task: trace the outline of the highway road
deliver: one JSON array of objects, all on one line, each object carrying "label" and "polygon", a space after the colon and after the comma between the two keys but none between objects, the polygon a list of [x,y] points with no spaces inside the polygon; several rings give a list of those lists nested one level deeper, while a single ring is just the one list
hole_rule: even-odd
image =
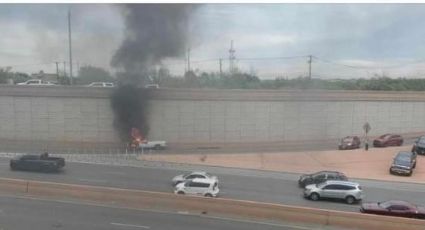
[{"label": "highway road", "polygon": [[211,230],[215,229],[254,230],[262,229],[269,230],[299,230],[318,229],[318,227],[310,226],[302,226],[286,223],[271,223],[237,220],[224,218],[184,214],[165,212],[160,212],[145,210],[138,210],[79,203],[75,201],[57,201],[18,197],[0,195],[0,229],[18,229],[45,230],[53,229],[74,230],[102,230],[106,229],[117,230],[157,229],[190,230]]},{"label": "highway road", "polygon": [[[146,190],[172,193],[171,177],[195,169],[204,169],[218,176],[220,181],[220,197],[227,198],[275,203],[338,210],[358,212],[359,205],[349,205],[342,202],[321,201],[317,202],[307,200],[302,197],[302,189],[298,188],[297,184],[298,174],[227,168],[202,166],[192,166],[170,167],[166,165],[162,165],[147,167],[135,167],[74,163],[68,163],[63,172],[57,174],[53,173],[45,173],[14,171],[10,171],[8,165],[9,159],[4,158],[0,158],[0,173],[1,177],[59,182],[66,183],[81,184]],[[425,184],[399,183],[368,180],[354,180],[362,184],[366,197],[365,201],[379,201],[391,199],[403,199],[421,205],[425,205],[425,201],[422,196],[425,192]]]}]

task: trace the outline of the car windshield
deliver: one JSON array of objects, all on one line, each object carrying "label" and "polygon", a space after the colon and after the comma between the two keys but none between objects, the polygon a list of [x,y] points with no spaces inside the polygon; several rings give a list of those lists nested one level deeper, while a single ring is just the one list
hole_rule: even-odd
[{"label": "car windshield", "polygon": [[390,137],[392,135],[388,134],[386,134],[379,137],[381,139],[386,139]]},{"label": "car windshield", "polygon": [[425,137],[422,137],[418,139],[418,143],[423,144],[425,144]]},{"label": "car windshield", "polygon": [[343,142],[348,143],[349,142],[353,142],[353,137],[347,137],[343,139]]},{"label": "car windshield", "polygon": [[387,209],[392,205],[394,204],[390,201],[385,201],[387,202],[380,202],[378,205],[383,208],[386,209]]},{"label": "car windshield", "polygon": [[328,183],[324,182],[323,182],[318,184],[317,183],[316,187],[321,188],[322,188]]},{"label": "car windshield", "polygon": [[398,165],[405,166],[410,166],[411,162],[409,158],[404,158],[400,157],[395,159],[395,163]]}]

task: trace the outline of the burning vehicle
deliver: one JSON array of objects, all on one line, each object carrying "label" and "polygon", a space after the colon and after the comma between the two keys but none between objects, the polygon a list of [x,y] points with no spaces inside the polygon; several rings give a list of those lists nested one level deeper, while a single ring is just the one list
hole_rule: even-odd
[{"label": "burning vehicle", "polygon": [[148,141],[141,133],[138,128],[132,128],[131,131],[131,135],[132,139],[129,144],[129,146],[130,148],[135,150],[146,149],[150,149],[161,150],[167,148],[166,141]]}]

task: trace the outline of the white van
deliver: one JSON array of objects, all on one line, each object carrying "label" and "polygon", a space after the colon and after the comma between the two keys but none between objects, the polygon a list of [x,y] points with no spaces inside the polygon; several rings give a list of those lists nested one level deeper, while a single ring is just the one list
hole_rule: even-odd
[{"label": "white van", "polygon": [[202,196],[209,197],[215,197],[218,195],[219,191],[218,184],[216,180],[208,179],[195,178],[195,179],[188,180],[182,183],[180,183],[175,186],[174,193],[177,194],[183,195],[185,194]]}]

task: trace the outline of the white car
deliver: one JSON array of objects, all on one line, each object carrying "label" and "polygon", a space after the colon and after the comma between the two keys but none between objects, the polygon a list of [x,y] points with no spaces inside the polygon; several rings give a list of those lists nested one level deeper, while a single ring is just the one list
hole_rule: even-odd
[{"label": "white car", "polygon": [[183,183],[180,183],[175,186],[174,192],[175,194],[184,195],[186,194],[191,195],[195,195],[209,197],[215,197],[217,196],[219,192],[218,183],[216,180],[208,179],[195,178],[195,179],[188,180]]},{"label": "white car", "polygon": [[151,89],[159,89],[159,85],[157,84],[148,84],[144,86],[146,87],[144,88]]},{"label": "white car", "polygon": [[218,178],[206,172],[200,171],[195,171],[185,174],[183,174],[175,176],[172,180],[173,185],[176,185],[187,180],[199,178],[200,179],[207,179],[212,180],[218,183]]},{"label": "white car", "polygon": [[93,82],[90,84],[86,86],[90,87],[114,87],[114,83],[110,82]]},{"label": "white car", "polygon": [[40,86],[54,86],[55,84],[51,82],[46,81],[39,79],[30,79],[32,80],[28,80],[24,82],[18,83],[16,84],[19,85],[23,85]]}]

